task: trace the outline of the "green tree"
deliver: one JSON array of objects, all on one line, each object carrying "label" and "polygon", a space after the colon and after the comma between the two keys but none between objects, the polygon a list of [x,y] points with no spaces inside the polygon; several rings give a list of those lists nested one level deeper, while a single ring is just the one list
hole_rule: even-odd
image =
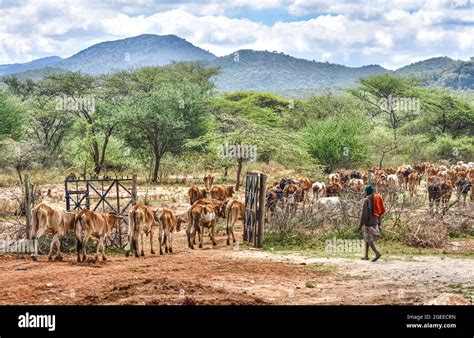
[{"label": "green tree", "polygon": [[365,141],[365,136],[369,131],[370,126],[360,117],[355,116],[343,118],[332,116],[320,121],[311,121],[308,125],[302,132],[309,147],[309,153],[322,164],[326,166],[326,172],[330,172],[337,167],[348,167],[361,162],[366,157],[368,146]]},{"label": "green tree", "polygon": [[21,138],[22,134],[21,132],[25,114],[24,111],[18,102],[17,102],[12,98],[5,92],[0,91],[0,141],[7,137]]},{"label": "green tree", "polygon": [[193,64],[177,63],[166,67],[149,67],[140,69],[128,75],[130,94],[126,99],[122,107],[123,114],[130,129],[124,131],[126,141],[132,148],[144,150],[152,154],[154,160],[151,181],[156,183],[159,174],[161,159],[168,152],[179,153],[186,139],[197,137],[206,131],[205,118],[201,113],[203,109],[202,105],[204,101],[211,93],[213,86],[211,79],[218,71],[213,68],[207,68],[200,64]]},{"label": "green tree", "polygon": [[418,93],[415,88],[413,80],[388,75],[388,74],[365,78],[359,80],[360,87],[348,90],[352,95],[361,100],[365,105],[373,118],[377,118],[381,116],[385,122],[392,130],[393,138],[396,144],[399,128],[408,120],[415,118],[419,111],[404,109],[398,102],[405,102],[414,98],[414,106],[416,106]]}]

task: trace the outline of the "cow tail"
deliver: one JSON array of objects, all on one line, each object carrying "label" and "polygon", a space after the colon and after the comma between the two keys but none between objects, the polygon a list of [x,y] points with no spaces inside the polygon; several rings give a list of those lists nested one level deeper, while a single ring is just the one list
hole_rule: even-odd
[{"label": "cow tail", "polygon": [[138,239],[140,231],[140,230],[137,225],[138,224],[142,224],[142,222],[138,222],[138,218],[140,217],[140,213],[136,212],[133,212],[133,228],[132,245],[133,249],[137,254],[138,250]]}]

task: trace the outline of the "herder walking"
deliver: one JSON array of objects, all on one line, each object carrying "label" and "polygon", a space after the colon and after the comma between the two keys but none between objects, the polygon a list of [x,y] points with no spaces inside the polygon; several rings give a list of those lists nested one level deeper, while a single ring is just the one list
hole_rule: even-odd
[{"label": "herder walking", "polygon": [[369,247],[373,250],[376,255],[372,262],[376,261],[381,257],[381,253],[377,249],[374,242],[380,238],[380,233],[381,217],[385,211],[382,198],[380,194],[375,194],[374,189],[371,185],[367,185],[365,188],[366,197],[364,203],[359,228],[359,230],[362,230],[365,243],[365,256],[361,259],[368,260]]}]

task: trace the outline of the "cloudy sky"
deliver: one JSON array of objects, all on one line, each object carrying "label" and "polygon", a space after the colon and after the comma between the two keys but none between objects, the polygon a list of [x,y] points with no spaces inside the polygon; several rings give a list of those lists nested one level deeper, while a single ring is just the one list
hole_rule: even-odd
[{"label": "cloudy sky", "polygon": [[378,64],[391,69],[434,56],[446,56],[465,60],[474,55],[474,17],[473,0],[348,0],[344,1],[296,0],[163,1],[135,0],[0,0],[0,64],[29,61],[41,57],[53,55],[67,57],[95,43],[139,35],[145,33],[160,34],[175,34],[219,56],[226,55],[240,49],[279,51],[298,57],[355,66]]}]

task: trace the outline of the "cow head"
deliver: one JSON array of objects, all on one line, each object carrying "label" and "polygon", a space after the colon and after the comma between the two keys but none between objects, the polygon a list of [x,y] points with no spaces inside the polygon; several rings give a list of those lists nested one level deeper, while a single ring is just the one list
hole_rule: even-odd
[{"label": "cow head", "polygon": [[227,196],[228,198],[232,197],[235,192],[234,191],[234,190],[233,186],[227,186]]}]

